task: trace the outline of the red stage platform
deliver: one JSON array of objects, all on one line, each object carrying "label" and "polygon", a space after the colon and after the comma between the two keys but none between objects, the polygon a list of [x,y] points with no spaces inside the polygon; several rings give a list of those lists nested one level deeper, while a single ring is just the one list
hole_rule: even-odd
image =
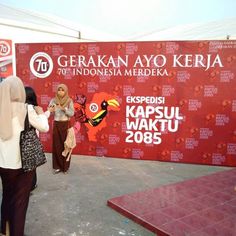
[{"label": "red stage platform", "polygon": [[107,204],[115,210],[145,227],[159,236],[164,236],[168,235],[175,236],[236,236],[236,169],[220,172],[174,184],[164,186],[140,192],[133,193],[108,200]]}]

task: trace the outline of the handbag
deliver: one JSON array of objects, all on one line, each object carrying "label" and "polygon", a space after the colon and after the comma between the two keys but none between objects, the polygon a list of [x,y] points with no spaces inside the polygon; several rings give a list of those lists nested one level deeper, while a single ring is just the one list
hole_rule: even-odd
[{"label": "handbag", "polygon": [[38,136],[34,127],[29,124],[28,111],[28,107],[27,109],[27,113],[25,119],[24,125],[24,129],[20,134],[20,149],[22,165],[22,169],[26,172],[31,171],[42,165],[47,162],[47,160],[44,151],[43,152],[43,147]]}]

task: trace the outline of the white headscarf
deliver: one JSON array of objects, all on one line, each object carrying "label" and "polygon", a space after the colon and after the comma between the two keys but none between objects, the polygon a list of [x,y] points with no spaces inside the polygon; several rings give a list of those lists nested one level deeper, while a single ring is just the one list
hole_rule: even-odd
[{"label": "white headscarf", "polygon": [[17,116],[21,125],[23,126],[26,113],[25,102],[26,97],[25,93],[25,89],[23,83],[20,78],[19,78],[15,76],[9,76],[0,83],[0,138],[3,140],[7,140],[11,138],[12,136],[13,131],[12,122],[12,118]]}]

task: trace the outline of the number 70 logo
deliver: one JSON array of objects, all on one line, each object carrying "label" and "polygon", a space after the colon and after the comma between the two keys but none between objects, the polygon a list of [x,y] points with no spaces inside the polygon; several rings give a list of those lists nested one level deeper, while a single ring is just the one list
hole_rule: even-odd
[{"label": "number 70 logo", "polygon": [[11,48],[8,42],[4,41],[0,41],[0,56],[6,56],[10,53],[11,49]]},{"label": "number 70 logo", "polygon": [[31,57],[30,64],[30,69],[33,74],[34,75],[39,78],[45,78],[50,75],[53,69],[53,62],[50,56],[46,53],[42,52],[39,52],[35,54]]}]

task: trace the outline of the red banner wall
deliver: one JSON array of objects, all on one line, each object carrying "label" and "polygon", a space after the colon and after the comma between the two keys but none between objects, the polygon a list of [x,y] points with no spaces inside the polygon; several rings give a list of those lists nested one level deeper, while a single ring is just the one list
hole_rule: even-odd
[{"label": "red banner wall", "polygon": [[[73,122],[75,130],[81,127],[76,135],[77,143],[74,153],[87,155],[167,161],[232,166],[236,166],[236,84],[235,80],[236,70],[236,41],[229,40],[221,41],[129,42],[81,43],[70,43],[16,44],[16,65],[17,75],[28,85],[32,86],[37,92],[40,104],[46,108],[50,100],[55,94],[55,89],[60,82],[68,85],[70,94],[74,100],[76,112]],[[40,135],[47,151],[51,151],[51,133]]]}]

